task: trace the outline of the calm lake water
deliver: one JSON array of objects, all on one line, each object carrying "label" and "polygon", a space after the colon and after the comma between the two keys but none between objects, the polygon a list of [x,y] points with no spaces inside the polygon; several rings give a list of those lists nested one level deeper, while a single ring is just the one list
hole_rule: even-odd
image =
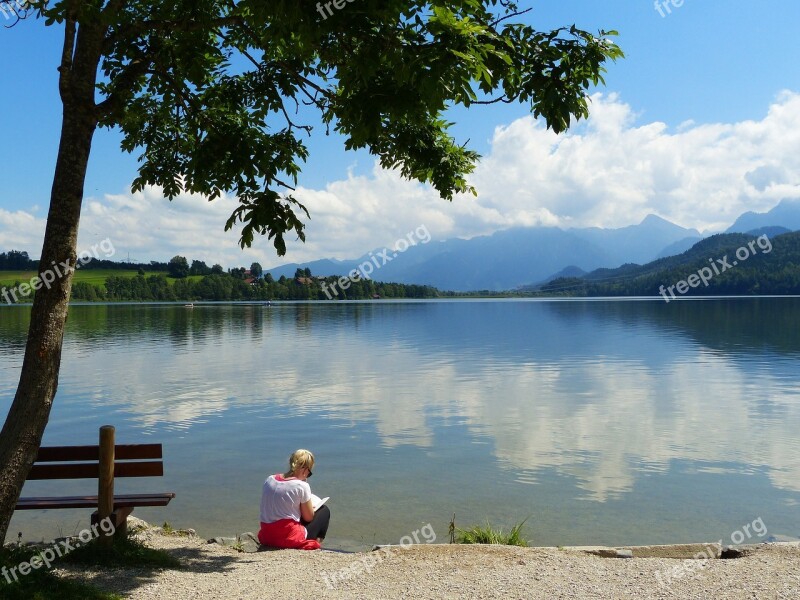
[{"label": "calm lake water", "polygon": [[[487,521],[506,528],[528,517],[524,532],[537,545],[660,543],[723,540],[760,517],[771,535],[800,535],[800,298],[751,298],[678,301],[459,301],[280,304],[269,307],[250,305],[96,305],[71,307],[59,389],[44,443],[50,445],[95,443],[99,425],[115,424],[118,443],[161,442],[165,449],[165,478],[118,480],[117,492],[175,491],[178,495],[168,508],[136,509],[134,516],[194,529],[205,537],[257,530],[261,484],[267,475],[283,470],[290,451],[305,446],[318,456],[311,489],[330,500],[332,515],[329,546],[356,550],[372,543],[393,543],[429,522],[443,542],[454,512],[459,527]],[[0,405],[4,415],[13,397],[22,360],[29,308],[0,307]],[[9,532],[33,539],[74,532],[86,525],[89,511],[17,512]],[[27,484],[24,495],[86,493],[94,487],[89,480]]]}]

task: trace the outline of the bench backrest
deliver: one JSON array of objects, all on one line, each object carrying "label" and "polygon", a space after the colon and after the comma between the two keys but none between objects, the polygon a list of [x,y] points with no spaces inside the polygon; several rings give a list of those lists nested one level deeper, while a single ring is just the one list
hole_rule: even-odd
[{"label": "bench backrest", "polygon": [[[34,466],[30,470],[27,480],[82,479],[98,478],[100,467],[100,445],[93,446],[74,446],[40,447]],[[134,445],[114,445],[114,477],[140,477],[163,476],[163,461],[150,459],[162,459],[162,444],[136,444]]]}]

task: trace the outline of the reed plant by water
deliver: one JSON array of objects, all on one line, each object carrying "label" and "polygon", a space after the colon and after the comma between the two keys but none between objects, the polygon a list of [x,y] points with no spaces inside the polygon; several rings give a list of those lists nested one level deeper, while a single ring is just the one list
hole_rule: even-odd
[{"label": "reed plant by water", "polygon": [[463,544],[492,544],[509,545],[525,547],[528,546],[528,540],[522,537],[521,531],[524,524],[528,518],[512,527],[507,533],[500,529],[494,529],[488,521],[485,526],[477,525],[465,530],[459,528],[455,528],[458,533],[455,538],[456,543]]}]

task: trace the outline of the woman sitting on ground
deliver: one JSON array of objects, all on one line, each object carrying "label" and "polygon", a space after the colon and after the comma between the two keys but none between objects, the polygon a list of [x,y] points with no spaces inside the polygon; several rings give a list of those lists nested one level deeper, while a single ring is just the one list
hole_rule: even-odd
[{"label": "woman sitting on ground", "polygon": [[261,526],[258,537],[261,544],[278,548],[289,548],[310,550],[319,549],[327,533],[330,517],[329,508],[324,505],[314,512],[312,504],[312,495],[307,479],[311,477],[314,464],[314,456],[309,450],[299,449],[290,456],[289,469],[284,475],[278,474],[269,476],[263,486],[260,513]]}]

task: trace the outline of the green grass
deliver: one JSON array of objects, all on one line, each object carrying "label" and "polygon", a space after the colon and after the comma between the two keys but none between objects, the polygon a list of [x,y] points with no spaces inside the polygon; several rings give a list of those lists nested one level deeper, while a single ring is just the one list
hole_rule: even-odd
[{"label": "green grass", "polygon": [[26,283],[30,282],[31,279],[36,276],[36,272],[32,271],[0,271],[0,288],[13,286],[15,282]]},{"label": "green grass", "polygon": [[[42,567],[24,576],[17,575],[19,581],[15,581],[9,571],[10,584],[5,576],[0,576],[0,598],[10,600],[122,600],[122,596],[102,591],[85,584],[70,581],[57,577]],[[33,554],[29,549],[1,549],[0,554],[0,566],[10,569],[30,559]]]},{"label": "green grass", "polygon": [[[103,286],[108,277],[113,276],[128,278],[132,278],[138,275],[138,270],[133,269],[129,270],[104,269],[92,270],[83,270],[77,269],[74,274],[73,283],[84,282],[99,286]],[[38,274],[34,271],[4,271],[0,270],[0,288],[5,287],[12,287],[16,282],[25,283],[29,283]],[[176,280],[168,276],[166,271],[145,271],[145,278],[154,275],[162,275],[167,276],[167,281],[171,286]],[[195,281],[201,280],[203,276],[199,275],[186,277],[188,280]]]},{"label": "green grass", "polygon": [[[110,567],[128,567],[162,569],[175,569],[181,567],[179,561],[164,551],[153,549],[134,539],[130,535],[126,538],[116,539],[110,549],[99,546],[95,540],[54,561],[54,565],[65,564]],[[56,577],[43,566],[23,576],[17,572],[17,582],[9,572],[8,579],[0,574],[0,597],[4,600],[47,600],[56,598],[66,600],[121,600],[122,596],[101,591],[88,585]],[[10,569],[30,560],[37,552],[30,548],[0,548],[0,566]]]},{"label": "green grass", "polygon": [[[117,270],[107,269],[89,270],[83,271],[79,269],[75,271],[73,282],[84,282],[99,286],[104,286],[107,277],[114,276],[130,278],[134,277],[138,274],[138,270]],[[145,277],[150,275],[159,273],[153,273],[145,272]]]},{"label": "green grass", "polygon": [[166,535],[171,535],[175,533],[175,530],[169,522],[165,521],[162,526],[162,533]]},{"label": "green grass", "polygon": [[[79,269],[75,271],[73,282],[86,282],[95,285],[103,285],[108,276],[134,277],[138,274],[138,270],[116,270],[110,269],[88,270],[83,271]],[[34,271],[0,271],[0,287],[4,286],[9,287],[18,281],[28,283],[38,274]],[[164,272],[146,272],[146,276],[153,274],[167,274]]]},{"label": "green grass", "polygon": [[493,529],[487,520],[486,526],[474,526],[466,530],[457,529],[456,543],[463,544],[495,544],[527,547],[528,541],[521,537],[521,531],[526,519],[520,523],[512,527],[510,531],[506,533],[499,529]]}]

